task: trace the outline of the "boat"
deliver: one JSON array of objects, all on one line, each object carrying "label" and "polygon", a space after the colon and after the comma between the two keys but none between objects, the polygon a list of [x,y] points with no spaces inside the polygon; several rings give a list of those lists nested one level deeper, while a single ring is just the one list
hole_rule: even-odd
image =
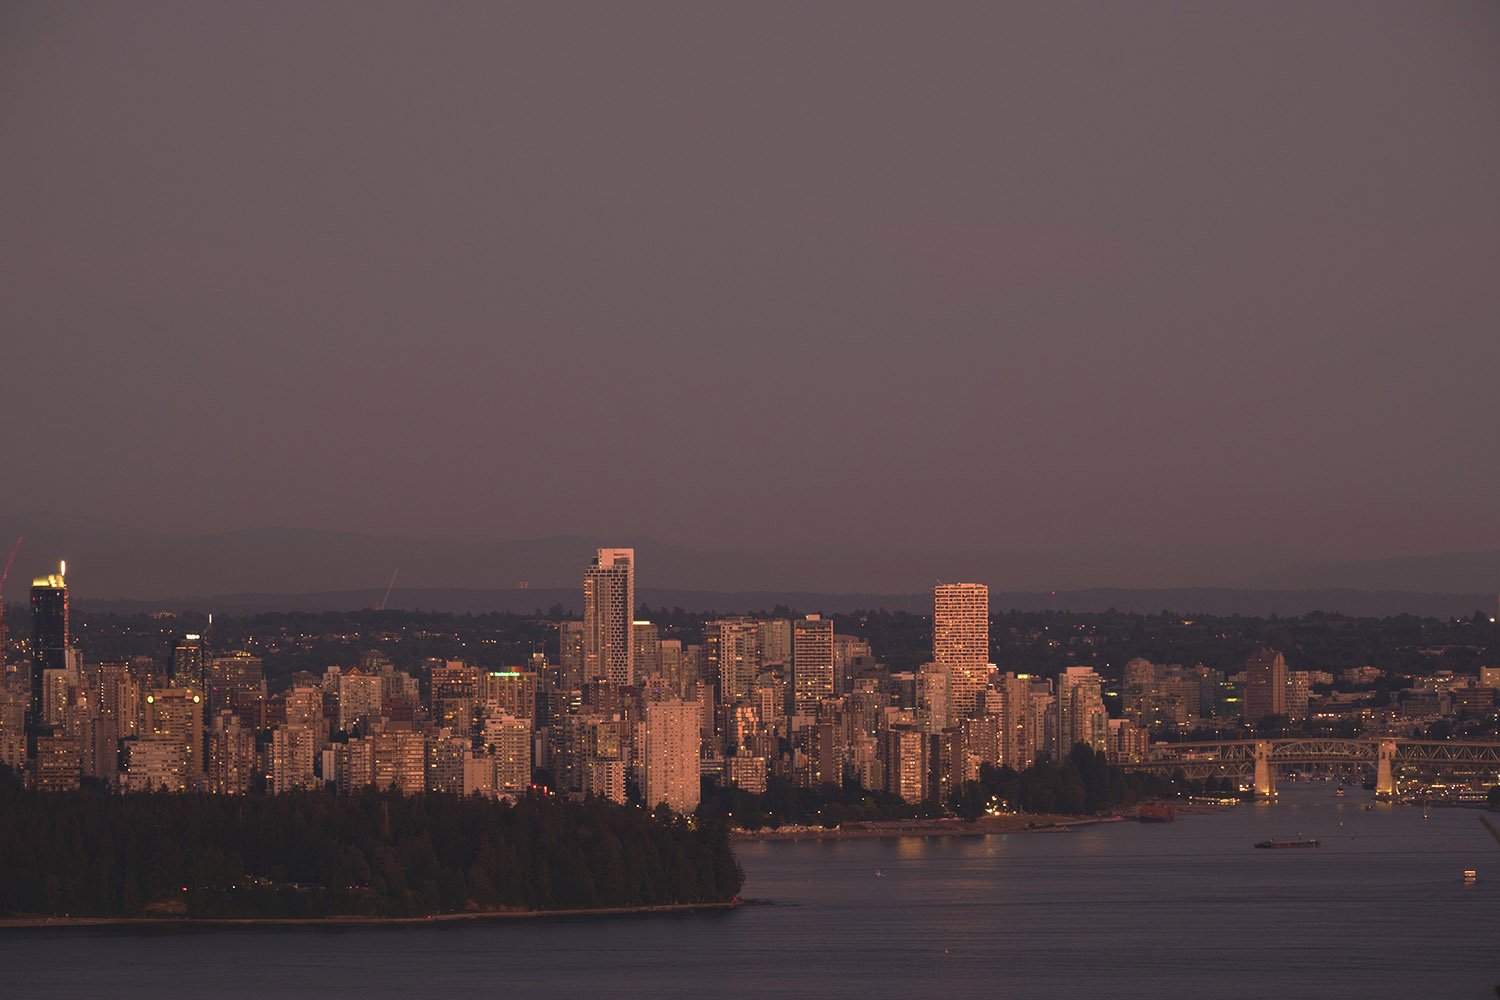
[{"label": "boat", "polygon": [[1336,797],[1344,797],[1346,793],[1345,794],[1345,789],[1340,785],[1335,792]]},{"label": "boat", "polygon": [[1256,842],[1254,848],[1267,849],[1312,848],[1321,847],[1321,843],[1318,839],[1306,840],[1300,839],[1293,840],[1279,840],[1273,839]]},{"label": "boat", "polygon": [[1175,821],[1175,807],[1169,804],[1148,803],[1139,807],[1137,818],[1139,822],[1162,823]]}]

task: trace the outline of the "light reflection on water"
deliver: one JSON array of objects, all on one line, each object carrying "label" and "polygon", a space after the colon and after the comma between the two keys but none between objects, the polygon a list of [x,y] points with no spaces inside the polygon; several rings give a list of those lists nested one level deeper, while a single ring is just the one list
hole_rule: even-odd
[{"label": "light reflection on water", "polygon": [[[747,898],[771,901],[729,913],[386,929],[279,929],[146,932],[86,929],[0,933],[5,995],[19,997],[401,997],[802,997],[966,996],[1067,997],[1483,997],[1500,981],[1500,851],[1470,811],[1383,806],[1366,813],[1363,792],[1336,799],[1326,785],[1287,788],[1277,806],[1242,807],[1162,825],[1110,824],[1056,834],[741,844]],[[1255,840],[1301,835],[1324,842],[1318,851],[1257,851]],[[1464,868],[1479,869],[1478,884],[1462,884]]]}]

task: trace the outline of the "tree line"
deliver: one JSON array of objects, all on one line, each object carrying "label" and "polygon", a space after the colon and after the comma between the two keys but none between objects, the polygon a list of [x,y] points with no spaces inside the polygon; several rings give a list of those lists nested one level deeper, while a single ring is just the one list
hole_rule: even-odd
[{"label": "tree line", "polygon": [[725,902],[738,895],[743,879],[722,825],[691,823],[663,809],[653,813],[592,798],[580,801],[536,795],[512,802],[438,794],[407,796],[372,789],[347,798],[324,792],[239,796],[161,793],[117,796],[98,786],[50,795],[26,790],[7,775],[0,785],[0,916],[132,917],[162,915],[208,918],[406,917],[482,911],[534,911]]}]

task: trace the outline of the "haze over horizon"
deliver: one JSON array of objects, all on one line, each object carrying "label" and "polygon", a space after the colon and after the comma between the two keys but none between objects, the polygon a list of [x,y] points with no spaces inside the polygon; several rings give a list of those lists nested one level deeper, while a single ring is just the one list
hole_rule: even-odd
[{"label": "haze over horizon", "polygon": [[[0,415],[10,430],[0,523],[34,510],[174,537],[282,527],[389,538],[490,543],[563,537],[757,556],[767,576],[879,591],[904,574],[976,575],[1009,558],[1000,587],[1253,585],[1306,565],[1500,550],[1500,465],[1490,456],[1499,347],[1500,5],[1336,3],[1302,6],[948,4],[707,7],[684,5],[217,5],[165,3],[111,7],[8,4],[0,17],[0,324],[7,332]],[[281,553],[244,546],[244,577],[273,580]],[[56,559],[28,542],[16,574]]]}]

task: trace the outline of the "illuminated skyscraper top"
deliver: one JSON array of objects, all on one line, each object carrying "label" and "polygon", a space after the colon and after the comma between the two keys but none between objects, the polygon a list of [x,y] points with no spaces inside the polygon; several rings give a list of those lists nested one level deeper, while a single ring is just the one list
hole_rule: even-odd
[{"label": "illuminated skyscraper top", "polygon": [[57,574],[35,578],[30,592],[32,616],[32,644],[31,653],[33,664],[31,691],[31,715],[34,726],[41,717],[43,671],[49,669],[64,670],[68,665],[68,650],[70,646],[70,624],[68,594],[65,579],[66,564],[62,563]]},{"label": "illuminated skyscraper top", "polygon": [[941,584],[934,589],[934,630],[933,661],[941,665],[983,667],[989,663],[989,606],[987,585],[973,583]]},{"label": "illuminated skyscraper top", "polygon": [[635,683],[632,635],[634,616],[634,550],[630,548],[604,548],[599,550],[584,579],[584,681],[603,679],[618,685],[629,685]]}]

